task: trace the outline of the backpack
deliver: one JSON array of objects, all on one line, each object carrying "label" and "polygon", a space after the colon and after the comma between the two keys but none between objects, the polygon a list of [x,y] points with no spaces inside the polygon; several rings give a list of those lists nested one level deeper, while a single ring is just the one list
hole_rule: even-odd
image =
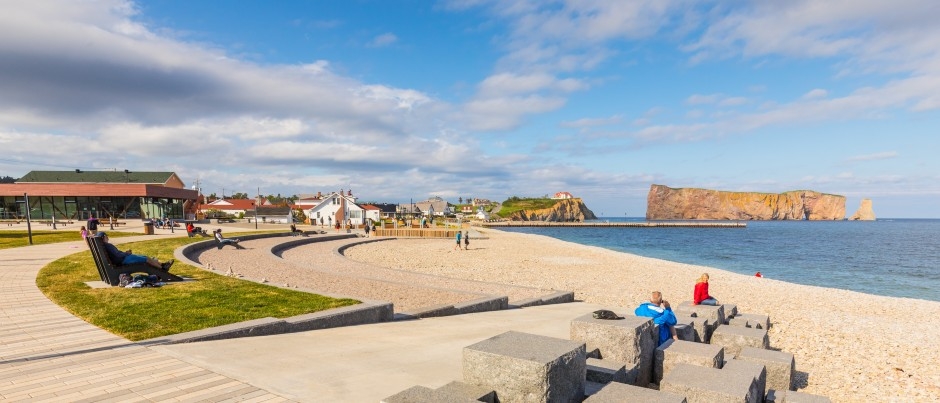
[{"label": "backpack", "polygon": [[131,276],[130,275],[125,273],[121,273],[119,276],[119,285],[120,287],[124,287],[128,285],[129,283],[133,281]]},{"label": "backpack", "polygon": [[593,312],[593,317],[596,319],[608,320],[612,320],[625,319],[619,316],[612,311],[608,310],[598,310]]}]

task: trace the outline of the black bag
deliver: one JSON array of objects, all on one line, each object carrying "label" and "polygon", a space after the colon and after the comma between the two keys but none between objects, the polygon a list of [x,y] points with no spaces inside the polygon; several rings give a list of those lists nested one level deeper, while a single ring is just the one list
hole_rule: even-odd
[{"label": "black bag", "polygon": [[612,311],[608,310],[598,310],[593,312],[593,316],[595,319],[612,320],[625,319],[619,316]]}]

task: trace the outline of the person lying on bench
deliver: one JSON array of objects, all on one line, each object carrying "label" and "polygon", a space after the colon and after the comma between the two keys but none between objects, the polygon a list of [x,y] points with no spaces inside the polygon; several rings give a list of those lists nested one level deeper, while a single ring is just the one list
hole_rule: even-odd
[{"label": "person lying on bench", "polygon": [[221,232],[221,229],[216,229],[214,232],[214,236],[218,243],[218,249],[222,249],[223,246],[227,245],[231,245],[239,249],[244,249],[244,247],[238,245],[239,239],[230,239],[224,238]]},{"label": "person lying on bench", "polygon": [[128,265],[138,263],[146,263],[153,267],[168,271],[175,261],[172,259],[166,262],[162,263],[156,258],[133,254],[131,250],[123,251],[123,252],[109,242],[109,238],[105,232],[97,232],[96,237],[101,238],[107,253],[112,262],[122,265]]}]

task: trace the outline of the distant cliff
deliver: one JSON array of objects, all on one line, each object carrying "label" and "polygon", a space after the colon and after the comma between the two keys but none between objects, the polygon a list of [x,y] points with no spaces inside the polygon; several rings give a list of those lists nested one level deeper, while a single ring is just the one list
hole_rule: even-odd
[{"label": "distant cliff", "polygon": [[559,201],[549,208],[517,211],[509,215],[507,218],[514,221],[540,221],[563,222],[582,222],[587,219],[597,219],[594,214],[583,202],[580,198],[557,200]]},{"label": "distant cliff", "polygon": [[876,218],[872,208],[872,203],[871,199],[862,199],[859,209],[848,219],[853,220],[874,221]]},{"label": "distant cliff", "polygon": [[691,188],[670,188],[666,186],[653,184],[649,192],[646,219],[653,220],[688,219],[728,220],[842,220],[845,216],[845,197],[805,190],[791,191],[778,194],[747,192],[731,192]]}]

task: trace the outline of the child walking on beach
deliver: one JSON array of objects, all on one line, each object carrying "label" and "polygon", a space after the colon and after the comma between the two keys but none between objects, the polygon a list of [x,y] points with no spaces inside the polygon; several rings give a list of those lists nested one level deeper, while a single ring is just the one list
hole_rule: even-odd
[{"label": "child walking on beach", "polygon": [[460,250],[461,242],[461,238],[462,234],[461,231],[457,231],[456,234],[456,243],[455,250]]}]

